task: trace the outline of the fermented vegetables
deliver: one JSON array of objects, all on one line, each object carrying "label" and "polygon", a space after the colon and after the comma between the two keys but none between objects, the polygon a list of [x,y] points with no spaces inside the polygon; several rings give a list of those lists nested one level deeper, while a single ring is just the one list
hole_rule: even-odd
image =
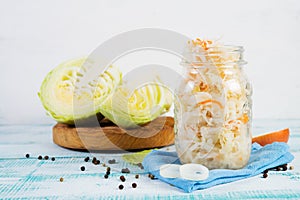
[{"label": "fermented vegetables", "polygon": [[175,105],[175,130],[176,134],[175,141],[176,149],[182,163],[197,163],[202,164],[211,169],[218,168],[228,168],[235,169],[240,168],[246,165],[250,156],[251,144],[251,87],[243,71],[242,67],[245,63],[242,57],[243,47],[231,46],[227,46],[216,42],[197,39],[189,42],[184,53],[185,58],[182,62],[186,72],[185,79],[180,85],[176,93],[178,98]]}]

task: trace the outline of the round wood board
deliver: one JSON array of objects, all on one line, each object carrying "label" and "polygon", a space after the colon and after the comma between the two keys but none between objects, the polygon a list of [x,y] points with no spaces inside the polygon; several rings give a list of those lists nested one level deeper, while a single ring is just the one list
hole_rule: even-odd
[{"label": "round wood board", "polygon": [[138,128],[130,129],[125,130],[120,128],[111,122],[105,119],[99,122],[101,127],[77,127],[65,124],[60,123],[56,124],[53,128],[53,139],[54,143],[60,146],[67,148],[79,150],[90,150],[95,151],[100,150],[135,150],[144,149],[167,146],[173,144],[174,144],[174,119],[171,117],[160,117],[145,125]]}]

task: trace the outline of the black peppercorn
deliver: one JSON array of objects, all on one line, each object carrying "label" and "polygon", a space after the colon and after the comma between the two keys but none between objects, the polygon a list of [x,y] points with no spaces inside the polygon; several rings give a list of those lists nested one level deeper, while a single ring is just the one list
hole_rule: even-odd
[{"label": "black peppercorn", "polygon": [[149,178],[153,180],[154,178],[155,180],[155,176],[151,174],[150,173]]},{"label": "black peppercorn", "polygon": [[269,170],[267,169],[262,172],[264,173],[268,173]]},{"label": "black peppercorn", "polygon": [[63,180],[65,179],[61,177],[59,180],[61,182],[65,181]]},{"label": "black peppercorn", "polygon": [[119,185],[119,189],[121,190],[125,187],[122,185],[123,184]]},{"label": "black peppercorn", "polygon": [[106,169],[107,172],[110,172],[111,170],[110,166],[109,168],[108,166]]},{"label": "black peppercorn", "polygon": [[110,160],[108,160],[108,163],[111,164],[115,164],[116,162],[116,160],[114,159]]},{"label": "black peppercorn", "polygon": [[87,157],[83,160],[86,162],[88,162],[90,158],[88,157]]},{"label": "black peppercorn", "polygon": [[282,167],[283,171],[287,171],[287,166],[284,166]]},{"label": "black peppercorn", "polygon": [[25,157],[28,158],[31,156],[28,154],[26,154]]},{"label": "black peppercorn", "polygon": [[96,160],[98,159],[94,160],[91,162],[95,165],[99,165],[100,164],[100,160]]},{"label": "black peppercorn", "polygon": [[142,169],[144,169],[143,165],[141,164],[143,163],[139,163],[137,164],[139,168],[140,167]]},{"label": "black peppercorn", "polygon": [[136,183],[132,183],[132,187],[135,188],[137,187],[137,184]]},{"label": "black peppercorn", "polygon": [[55,161],[55,157],[52,157],[51,160],[54,161]]},{"label": "black peppercorn", "polygon": [[136,173],[135,178],[138,179],[139,177],[138,173],[137,175]]},{"label": "black peppercorn", "polygon": [[106,175],[105,173],[104,178],[107,179],[108,177],[107,173]]},{"label": "black peppercorn", "polygon": [[282,168],[279,166],[277,166],[276,169],[276,171],[281,171]]},{"label": "black peppercorn", "polygon": [[110,175],[110,171],[107,171],[106,174],[109,175]]},{"label": "black peppercorn", "polygon": [[82,170],[80,171],[85,171],[85,167],[83,166],[82,165],[80,169]]},{"label": "black peppercorn", "polygon": [[267,178],[268,176],[267,172],[266,174],[265,172],[263,175],[263,178]]},{"label": "black peppercorn", "polygon": [[39,160],[42,160],[42,156],[40,154],[38,157]]},{"label": "black peppercorn", "polygon": [[45,156],[44,159],[47,160],[49,159],[49,156]]},{"label": "black peppercorn", "polygon": [[124,175],[120,176],[120,179],[122,182],[126,182],[124,181],[126,180],[124,176],[122,176]]},{"label": "black peppercorn", "polygon": [[121,173],[130,173],[130,170],[127,168],[125,168],[121,170]]}]

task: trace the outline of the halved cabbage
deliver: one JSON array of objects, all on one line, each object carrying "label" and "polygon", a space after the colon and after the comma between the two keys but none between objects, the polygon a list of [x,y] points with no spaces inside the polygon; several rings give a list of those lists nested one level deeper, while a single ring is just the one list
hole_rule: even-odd
[{"label": "halved cabbage", "polygon": [[123,128],[133,128],[150,122],[161,115],[168,111],[172,104],[173,100],[173,96],[171,92],[164,86],[163,86],[158,83],[151,83],[136,89],[131,93],[127,87],[123,85],[119,87],[113,95],[109,97],[101,107],[101,113],[107,118],[112,121],[119,126]]},{"label": "halved cabbage", "polygon": [[89,68],[85,66],[90,61],[86,58],[81,58],[62,63],[50,72],[48,73],[41,86],[40,91],[38,94],[44,107],[52,118],[59,122],[70,124],[74,124],[74,120],[83,120],[97,114],[97,117],[101,116],[99,113],[101,105],[108,96],[112,94],[121,82],[122,76],[121,72],[115,66],[110,66],[101,74],[89,80]]}]

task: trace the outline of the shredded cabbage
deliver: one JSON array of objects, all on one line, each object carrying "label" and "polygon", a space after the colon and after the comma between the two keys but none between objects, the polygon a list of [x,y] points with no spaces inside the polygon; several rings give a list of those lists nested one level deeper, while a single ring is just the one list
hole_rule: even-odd
[{"label": "shredded cabbage", "polygon": [[178,90],[178,101],[175,107],[176,124],[175,129],[176,133],[175,142],[176,149],[182,163],[199,163],[204,165],[211,169],[218,168],[230,168],[235,169],[240,168],[246,165],[250,156],[251,144],[251,137],[250,124],[249,120],[251,116],[251,104],[250,100],[251,90],[243,73],[239,66],[240,52],[234,53],[228,53],[228,49],[223,46],[210,42],[203,45],[205,41],[197,40],[189,43],[187,54],[188,61],[184,63],[187,69],[187,77],[185,81]]}]

